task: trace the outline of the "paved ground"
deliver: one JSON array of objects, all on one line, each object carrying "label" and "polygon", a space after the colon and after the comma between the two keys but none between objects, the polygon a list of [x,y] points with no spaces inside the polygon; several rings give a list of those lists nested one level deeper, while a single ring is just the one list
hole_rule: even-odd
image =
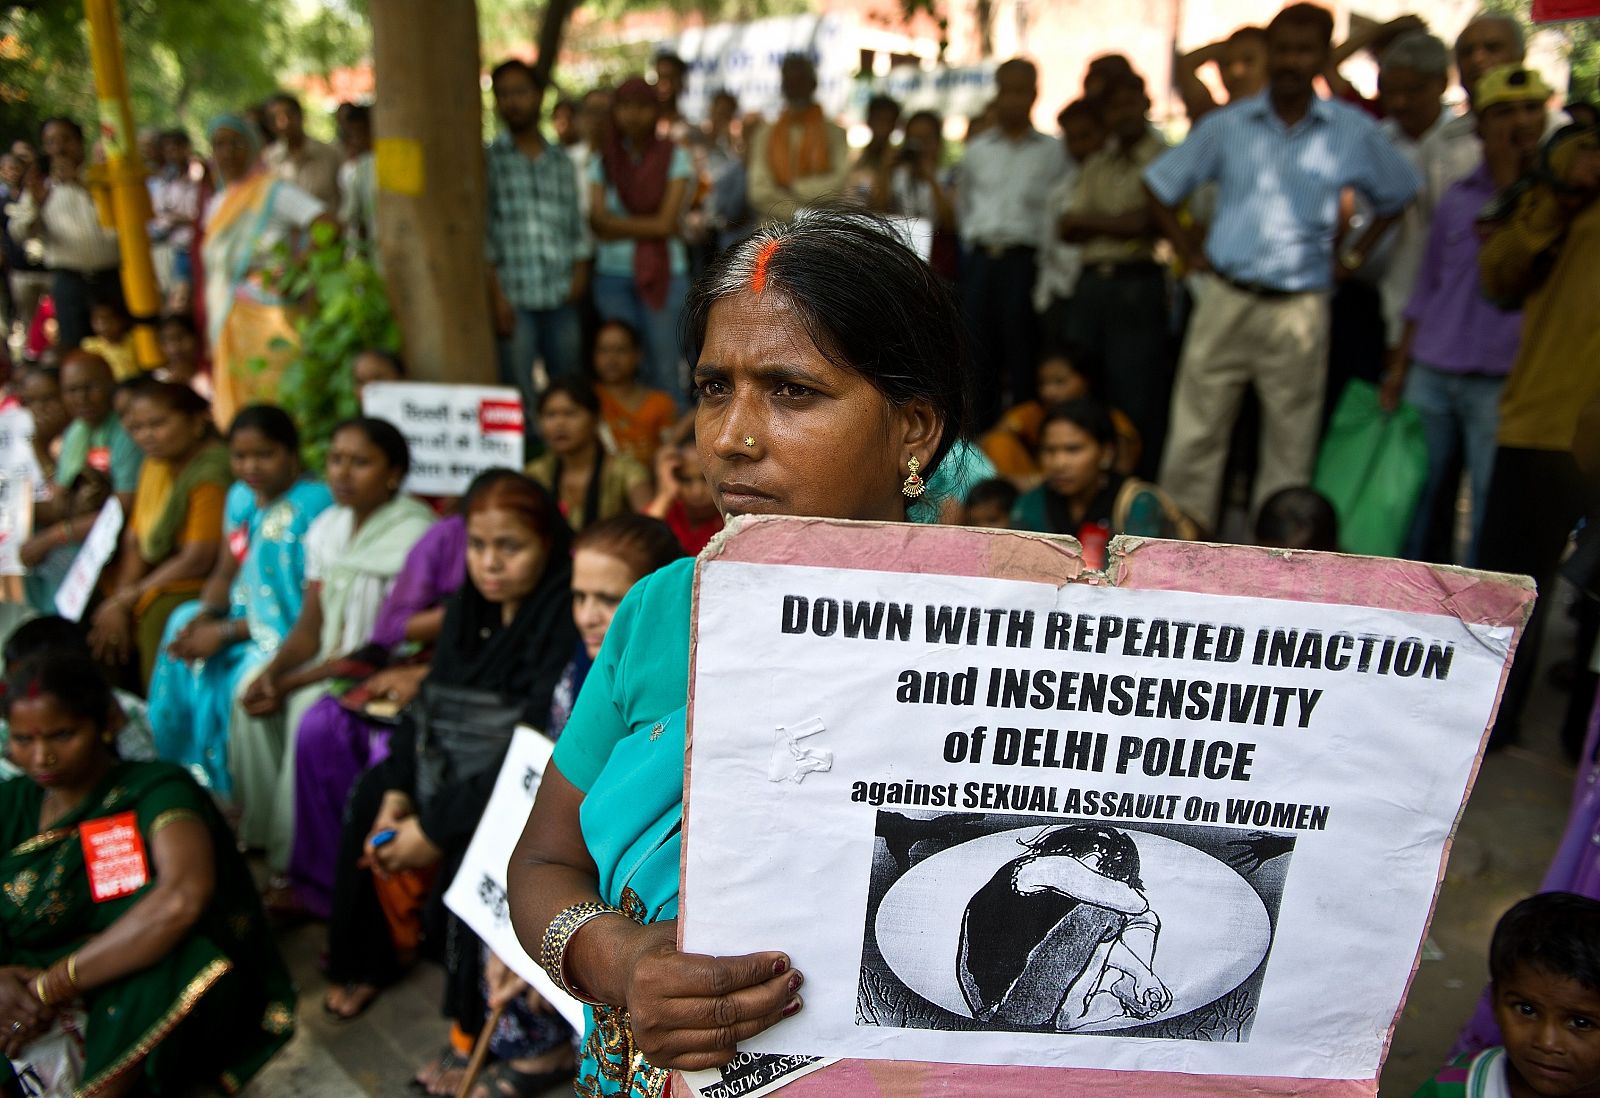
[{"label": "paved ground", "polygon": [[[1542,677],[1523,744],[1488,757],[1461,824],[1424,959],[1393,1041],[1380,1090],[1381,1098],[1405,1098],[1433,1072],[1473,1006],[1486,978],[1486,947],[1494,923],[1507,907],[1536,888],[1564,824],[1573,772],[1561,757],[1554,732],[1567,697]],[[421,1093],[406,1085],[419,1064],[439,1049],[445,1035],[438,1008],[442,977],[436,969],[422,965],[357,1020],[343,1024],[325,1015],[320,1007],[323,984],[316,968],[324,937],[320,926],[309,925],[284,935],[281,942],[302,990],[297,1038],[246,1092],[248,1098],[394,1098]],[[1552,659],[1571,651],[1565,613],[1550,614],[1551,632],[1545,651]]]}]

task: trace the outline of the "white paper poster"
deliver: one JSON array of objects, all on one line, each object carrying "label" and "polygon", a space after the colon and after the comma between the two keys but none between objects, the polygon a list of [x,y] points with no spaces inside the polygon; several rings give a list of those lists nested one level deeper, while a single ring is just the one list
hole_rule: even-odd
[{"label": "white paper poster", "polygon": [[520,725],[516,730],[481,821],[445,897],[445,903],[510,968],[525,980],[580,1033],[584,1027],[584,1006],[555,986],[540,966],[527,954],[511,926],[506,888],[507,868],[553,751],[553,742],[535,729]]},{"label": "white paper poster", "polygon": [[509,387],[399,382],[369,384],[362,392],[363,414],[392,422],[408,440],[412,467],[405,490],[420,495],[461,495],[474,477],[492,468],[508,468],[521,471],[525,465],[523,409],[518,391]]},{"label": "white paper poster", "polygon": [[0,474],[0,575],[15,576],[25,575],[27,570],[20,560],[20,547],[31,536],[33,515],[34,495],[32,484],[28,480]]},{"label": "white paper poster", "polygon": [[1424,933],[1442,860],[1491,712],[1514,630],[1446,616],[1272,599],[709,560],[701,564],[684,862],[684,951],[725,955],[784,949],[806,978],[803,1011],[742,1045],[740,1052],[1309,1079],[1372,1079]]},{"label": "white paper poster", "polygon": [[124,521],[124,513],[119,500],[114,494],[106,500],[56,594],[55,603],[60,615],[72,621],[80,620],[105,566],[116,553]]},{"label": "white paper poster", "polygon": [[17,407],[0,411],[0,475],[9,480],[24,480],[33,486],[35,500],[48,498],[49,485],[40,466],[33,446],[34,422],[30,412],[23,408]]}]

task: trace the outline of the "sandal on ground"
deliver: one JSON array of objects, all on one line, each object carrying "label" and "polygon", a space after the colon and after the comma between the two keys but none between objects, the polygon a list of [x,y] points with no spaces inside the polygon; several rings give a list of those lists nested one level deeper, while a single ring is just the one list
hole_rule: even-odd
[{"label": "sandal on ground", "polygon": [[[380,989],[372,985],[353,983],[331,987],[323,998],[323,1008],[325,1013],[340,1021],[351,1021],[363,1014],[378,997]],[[337,1008],[331,1001],[333,996],[342,993],[348,1001],[354,1000],[353,1008],[348,1005],[343,1009]]]},{"label": "sandal on ground", "polygon": [[490,1098],[535,1098],[553,1087],[569,1082],[575,1077],[576,1067],[571,1065],[551,1070],[522,1071],[514,1067],[510,1061],[499,1061],[486,1069],[477,1086],[485,1089]]},{"label": "sandal on ground", "polygon": [[[452,1046],[446,1045],[437,1057],[430,1061],[413,1076],[410,1086],[431,1093],[439,1080],[451,1071],[464,1071],[468,1064],[468,1057],[456,1052]],[[428,1074],[431,1078],[425,1078],[424,1073]]]}]

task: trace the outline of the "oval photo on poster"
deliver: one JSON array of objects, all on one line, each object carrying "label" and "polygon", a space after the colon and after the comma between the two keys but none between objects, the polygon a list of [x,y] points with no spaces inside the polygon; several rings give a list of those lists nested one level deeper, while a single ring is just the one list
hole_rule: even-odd
[{"label": "oval photo on poster", "polygon": [[[1182,1016],[1225,996],[1251,976],[1266,957],[1273,931],[1268,913],[1256,891],[1231,868],[1207,854],[1172,838],[1118,827],[1137,846],[1145,894],[1161,925],[1152,968],[1173,995],[1171,1007],[1150,1018],[1120,1017],[1073,1032],[1112,1032]],[[972,839],[924,859],[899,879],[883,898],[874,924],[878,947],[889,966],[908,989],[958,1016],[973,1017],[957,979],[962,922],[969,900],[1007,863],[1027,853],[1025,844],[1051,829],[1031,826]]]}]

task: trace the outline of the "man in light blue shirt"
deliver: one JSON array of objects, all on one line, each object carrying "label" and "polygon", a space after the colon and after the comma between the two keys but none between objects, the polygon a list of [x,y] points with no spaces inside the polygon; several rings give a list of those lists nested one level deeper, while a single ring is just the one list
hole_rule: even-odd
[{"label": "man in light blue shirt", "polygon": [[[1162,462],[1161,484],[1190,515],[1215,531],[1226,449],[1244,390],[1253,384],[1263,407],[1260,467],[1254,493],[1256,503],[1283,487],[1308,483],[1312,471],[1327,372],[1328,302],[1336,271],[1353,271],[1417,193],[1422,180],[1368,116],[1343,104],[1317,97],[1312,81],[1329,62],[1333,17],[1323,8],[1299,2],[1281,11],[1268,28],[1269,89],[1204,116],[1185,143],[1158,159],[1143,173],[1158,221],[1192,272],[1195,307],[1174,393],[1170,431]],[[1340,193],[1352,187],[1370,202],[1376,217],[1362,238],[1335,262]],[[1217,209],[1204,246],[1180,225],[1173,208],[1206,183],[1217,183]]]}]

